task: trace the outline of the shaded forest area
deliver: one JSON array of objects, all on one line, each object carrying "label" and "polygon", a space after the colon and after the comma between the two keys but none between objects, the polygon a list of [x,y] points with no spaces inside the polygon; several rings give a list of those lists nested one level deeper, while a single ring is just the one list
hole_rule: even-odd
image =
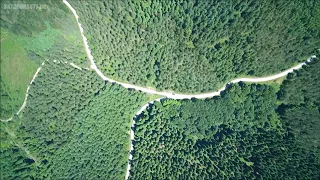
[{"label": "shaded forest area", "polygon": [[95,60],[98,66],[106,76],[135,84],[154,87],[160,90],[173,90],[177,92],[202,92],[215,90],[236,77],[243,76],[260,76],[273,74],[290,67],[299,62],[305,61],[320,45],[320,2],[316,0],[271,1],[267,0],[256,1],[252,0],[245,1],[235,0],[230,1],[174,0],[148,0],[140,1],[130,0],[86,1],[70,0],[71,5],[76,9],[83,27]]},{"label": "shaded forest area", "polygon": [[233,84],[218,97],[204,100],[165,100],[161,102],[157,102],[142,113],[140,117],[136,122],[133,162],[131,172],[131,179],[242,179],[275,179],[318,179],[320,175],[320,136],[319,132],[320,124],[319,112],[320,108],[320,86],[319,59],[314,59],[311,63],[300,70],[290,74],[280,87],[278,94],[273,87],[267,85],[253,84],[248,85],[243,83]]},{"label": "shaded forest area", "polygon": [[48,61],[43,67],[30,89],[30,95],[22,115],[7,123],[1,123],[1,144],[0,155],[1,179],[81,179],[85,178],[106,179],[124,179],[130,147],[129,135],[132,118],[141,106],[149,100],[145,94],[123,88],[119,86],[102,81],[93,71],[81,71],[63,63],[58,64]]},{"label": "shaded forest area", "polygon": [[278,107],[278,112],[280,113],[281,119],[291,133],[295,134],[297,140],[301,145],[303,147],[310,150],[319,150],[320,148],[320,99],[320,60],[319,62],[320,53],[318,53],[317,58],[312,61],[309,66],[288,75],[286,79],[282,84],[280,90],[278,93],[279,100],[283,103]]}]

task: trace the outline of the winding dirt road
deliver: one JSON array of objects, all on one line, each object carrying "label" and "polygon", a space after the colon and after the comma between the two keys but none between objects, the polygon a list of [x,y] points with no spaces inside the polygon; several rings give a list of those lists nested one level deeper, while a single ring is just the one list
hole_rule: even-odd
[{"label": "winding dirt road", "polygon": [[[132,152],[134,149],[133,145],[134,137],[134,133],[133,128],[134,130],[136,117],[142,113],[149,105],[154,103],[155,101],[159,101],[166,98],[177,99],[188,99],[195,98],[200,99],[209,98],[220,95],[221,91],[225,90],[226,85],[217,91],[213,92],[204,93],[196,94],[177,94],[170,92],[164,91],[160,92],[149,88],[138,86],[126,83],[118,82],[105,76],[98,68],[95,63],[92,55],[88,45],[87,39],[84,35],[84,31],[78,19],[79,18],[74,8],[65,0],[62,0],[72,12],[75,17],[82,36],[86,53],[89,60],[91,64],[90,68],[94,70],[103,80],[118,84],[128,89],[135,89],[135,90],[150,94],[156,94],[164,97],[162,98],[156,99],[149,102],[143,106],[141,108],[136,114],[136,115],[132,122],[130,134],[130,151],[125,179],[128,179],[130,173],[132,157]],[[236,83],[241,81],[244,82],[263,82],[277,79],[285,76],[295,70],[299,69],[308,62],[317,56],[311,56],[307,61],[291,68],[278,74],[273,75],[265,77],[255,78],[240,78],[232,80],[230,83]],[[22,105],[16,114],[17,115],[25,108],[28,97],[28,93],[31,85],[41,69],[44,64],[42,62],[42,66],[38,68],[33,77],[30,83],[27,88],[25,97],[24,101]],[[72,63],[68,63],[73,67],[80,70],[90,70],[86,68],[83,69]],[[7,122],[12,120],[12,116],[11,118],[4,120],[0,120],[2,122]],[[37,159],[30,155],[29,150],[24,149],[33,159]]]},{"label": "winding dirt road", "polygon": [[[83,40],[86,53],[89,59],[91,64],[90,68],[94,70],[103,80],[118,84],[126,88],[134,89],[138,91],[144,92],[150,94],[156,94],[164,97],[164,98],[179,99],[188,99],[195,98],[200,99],[209,98],[220,95],[221,91],[225,90],[227,85],[217,91],[213,92],[204,93],[196,94],[177,94],[170,92],[165,91],[161,92],[151,89],[130,84],[126,83],[118,82],[103,75],[103,73],[97,68],[90,50],[88,44],[86,37],[84,35],[84,31],[78,19],[79,18],[74,8],[65,0],[62,0],[72,12],[75,17],[79,27]],[[311,56],[307,61],[289,69],[278,74],[265,77],[257,78],[240,78],[232,80],[230,83],[236,83],[241,81],[244,82],[263,82],[273,80],[285,76],[291,72],[295,70],[299,69],[308,62],[317,56]],[[163,98],[160,98],[149,102],[142,107],[136,114],[131,126],[132,128],[130,132],[130,151],[127,170],[126,174],[125,179],[128,179],[130,172],[132,156],[131,152],[134,150],[133,143],[134,137],[134,133],[132,129],[135,127],[135,121],[136,117],[144,111],[149,105],[154,103],[155,101],[159,101]],[[25,107],[27,102],[29,89],[35,78],[36,78],[44,63],[42,63],[42,66],[38,68],[29,85],[27,89],[25,99],[20,109],[16,114],[18,115]],[[82,68],[72,63],[68,63],[72,66],[80,70],[84,70]],[[13,119],[12,117],[6,120],[0,120],[3,122],[7,122]]]},{"label": "winding dirt road", "polygon": [[[224,90],[226,86],[215,92],[202,93],[198,94],[178,94],[170,92],[164,91],[160,92],[149,88],[143,87],[117,81],[107,77],[99,70],[94,61],[94,59],[89,48],[88,44],[87,39],[84,35],[84,31],[80,22],[79,21],[79,17],[76,12],[74,8],[65,0],[63,0],[63,4],[64,2],[72,12],[75,17],[83,39],[85,50],[89,59],[91,64],[90,68],[96,71],[97,74],[104,80],[114,83],[118,84],[126,88],[134,89],[138,91],[144,92],[150,94],[155,94],[169,98],[174,99],[189,99],[193,98],[202,99],[211,97],[216,96],[220,94],[220,92]],[[241,78],[233,80],[230,82],[232,83],[241,82],[239,81],[248,82],[261,82],[273,80],[287,75],[289,73],[300,68],[307,63],[304,62],[296,66],[289,69],[278,74],[265,77],[257,78]],[[316,56],[312,56],[306,61],[311,61],[309,60],[313,58]]]},{"label": "winding dirt road", "polygon": [[[220,95],[221,91],[225,90],[226,85],[217,91],[213,92],[204,93],[196,94],[177,94],[170,92],[165,91],[161,92],[151,89],[147,88],[126,83],[118,82],[105,76],[97,67],[95,63],[92,55],[88,45],[87,39],[84,35],[84,31],[79,21],[79,17],[76,12],[74,8],[65,0],[62,1],[65,3],[74,15],[78,24],[84,44],[85,50],[89,59],[91,64],[90,68],[96,71],[96,72],[103,80],[118,84],[126,88],[134,89],[143,92],[151,94],[156,94],[167,98],[176,99],[189,99],[193,98],[202,99]],[[240,78],[232,80],[230,83],[236,83],[241,81],[244,82],[263,82],[273,80],[285,76],[291,72],[295,70],[299,69],[308,62],[310,62],[312,58],[315,58],[315,56],[311,56],[307,61],[289,69],[278,74],[265,77],[257,78]],[[132,155],[132,151],[134,150],[133,143],[134,137],[134,133],[132,129],[135,127],[135,117],[131,127],[130,136],[130,151],[125,179],[129,179],[128,178],[130,174]],[[160,101],[162,99],[160,98],[147,103],[136,113],[136,117],[151,104],[155,101]]]}]

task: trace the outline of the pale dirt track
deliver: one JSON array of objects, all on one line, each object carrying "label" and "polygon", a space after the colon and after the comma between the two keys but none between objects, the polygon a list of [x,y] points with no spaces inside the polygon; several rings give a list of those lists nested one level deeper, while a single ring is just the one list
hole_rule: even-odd
[{"label": "pale dirt track", "polygon": [[[200,99],[209,98],[220,95],[220,92],[224,90],[228,86],[226,85],[217,91],[213,92],[204,93],[196,94],[177,94],[170,92],[164,91],[160,92],[149,88],[138,86],[126,83],[119,82],[115,80],[109,78],[103,75],[103,73],[97,68],[90,50],[88,44],[86,37],[84,35],[84,31],[81,25],[78,20],[78,16],[74,8],[65,0],[63,0],[63,4],[64,2],[72,12],[76,19],[82,36],[86,53],[89,59],[91,64],[90,68],[94,70],[103,80],[118,84],[126,88],[135,89],[135,90],[150,94],[156,94],[164,97],[164,98],[177,99],[188,99],[195,98]],[[232,80],[230,83],[236,83],[241,81],[244,82],[263,82],[272,80],[280,78],[285,76],[295,70],[299,69],[308,62],[310,62],[312,58],[315,58],[315,56],[311,56],[307,61],[289,69],[278,74],[265,77],[255,78],[240,78]],[[130,132],[130,151],[127,170],[126,174],[125,179],[128,179],[130,171],[131,166],[130,161],[132,158],[131,151],[134,151],[132,142],[134,139],[134,133],[132,129]],[[163,98],[160,98],[149,102],[142,107],[136,114],[136,116],[142,113],[149,105],[154,103],[155,101],[159,101]],[[23,104],[19,110],[16,114],[18,115],[24,108],[28,97],[28,93],[30,86],[30,84],[27,89],[26,95]],[[39,67],[30,83],[31,85],[34,80],[41,69],[41,67]],[[73,63],[68,63],[72,66],[80,70],[84,70]],[[135,120],[133,120],[131,128],[135,128]],[[13,119],[10,118],[6,120],[0,120],[3,122],[7,122]]]},{"label": "pale dirt track", "polygon": [[[76,12],[74,8],[65,0],[63,1],[73,13],[75,17],[79,27],[83,40],[86,52],[91,64],[91,69],[95,70],[98,75],[104,80],[114,83],[118,84],[126,88],[134,89],[143,92],[150,94],[156,94],[167,98],[176,99],[188,99],[195,98],[202,99],[220,95],[220,92],[224,90],[228,86],[226,85],[215,92],[202,93],[198,94],[177,94],[170,92],[165,91],[161,92],[148,88],[143,87],[117,81],[109,78],[104,75],[98,68],[95,63],[92,55],[88,45],[87,39],[84,34],[84,31],[79,21],[79,17]],[[240,78],[232,80],[231,83],[236,83],[241,81],[246,82],[263,82],[273,80],[278,78],[283,77],[293,71],[301,68],[301,67],[306,64],[305,62],[289,69],[278,74],[265,77],[257,78]],[[131,167],[130,160],[132,160],[131,152],[134,150],[132,142],[134,139],[134,133],[132,129],[130,132],[130,151],[127,170],[126,174],[125,179],[128,179],[130,172]],[[155,101],[151,101],[144,105],[136,114],[137,116],[151,104]],[[135,124],[135,120],[133,120],[131,128],[134,128]],[[316,56],[312,56],[306,61],[308,62]],[[160,102],[160,99],[155,100]]]},{"label": "pale dirt track", "polygon": [[[118,84],[126,88],[134,89],[138,91],[144,92],[150,94],[155,94],[169,98],[174,99],[189,99],[193,98],[202,99],[211,97],[216,96],[220,94],[220,92],[224,90],[226,86],[215,92],[202,93],[196,94],[181,94],[164,91],[160,92],[149,88],[139,86],[131,84],[120,82],[117,81],[107,77],[99,70],[94,61],[94,59],[89,48],[88,44],[87,39],[84,34],[84,31],[80,22],[79,21],[79,17],[76,12],[74,8],[65,0],[62,1],[68,6],[68,7],[72,12],[75,17],[79,27],[84,44],[85,50],[90,61],[91,65],[91,69],[95,70],[98,75],[104,80],[114,83]],[[241,82],[239,81],[248,82],[261,82],[273,80],[287,75],[289,73],[300,68],[304,65],[305,65],[305,62],[289,69],[278,74],[265,77],[258,78],[241,78],[233,80],[230,82],[232,83]],[[316,56],[312,56],[306,61],[310,61],[310,59],[315,57]]]}]

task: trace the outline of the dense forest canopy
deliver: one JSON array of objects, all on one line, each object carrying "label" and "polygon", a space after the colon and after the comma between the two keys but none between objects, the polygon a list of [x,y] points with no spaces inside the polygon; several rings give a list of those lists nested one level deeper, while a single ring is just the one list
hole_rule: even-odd
[{"label": "dense forest canopy", "polygon": [[299,62],[305,61],[312,53],[316,49],[320,47],[320,0],[279,0],[243,1],[237,0],[227,1],[209,0],[145,0],[141,1],[131,0],[85,1],[71,0],[70,4],[76,9],[83,27],[98,68],[106,75],[122,81],[126,81],[135,84],[153,87],[161,90],[166,89],[178,92],[200,92],[216,90],[225,83],[236,77],[243,76],[259,76],[273,74],[290,67]]},{"label": "dense forest canopy", "polygon": [[[277,96],[274,88],[266,85],[248,85],[242,83],[231,85],[220,97],[204,100],[166,100],[156,103],[141,114],[136,124],[132,170],[130,179],[261,179],[272,179],[276,177],[280,179],[317,179],[320,175],[320,148],[308,149],[303,146],[295,135],[288,131],[288,127],[284,119],[280,118],[276,111]],[[319,141],[319,133],[313,131],[304,135],[304,140],[317,136]],[[318,121],[319,130],[319,120],[312,115],[305,117],[299,121]]]},{"label": "dense forest canopy", "polygon": [[[320,126],[320,73],[319,71],[320,67],[320,63],[319,58],[315,58],[309,65],[294,73],[288,75],[286,79],[281,86],[281,90],[278,94],[279,98],[282,102],[282,104],[278,110],[284,123],[286,123],[289,131],[293,133],[296,137],[298,141],[304,148],[312,150],[320,150],[320,134],[319,130]],[[317,57],[320,57],[320,53],[318,53]]]},{"label": "dense forest canopy", "polygon": [[40,72],[38,77],[31,86],[29,99],[21,117],[16,116],[13,121],[1,124],[1,154],[0,158],[1,168],[1,179],[19,179],[23,178],[36,179],[59,179],[63,178],[72,179],[92,178],[105,179],[124,179],[129,153],[129,136],[132,118],[137,110],[148,101],[147,96],[141,93],[123,88],[123,87],[102,81],[93,71],[81,71],[63,63],[58,64],[48,61]]}]

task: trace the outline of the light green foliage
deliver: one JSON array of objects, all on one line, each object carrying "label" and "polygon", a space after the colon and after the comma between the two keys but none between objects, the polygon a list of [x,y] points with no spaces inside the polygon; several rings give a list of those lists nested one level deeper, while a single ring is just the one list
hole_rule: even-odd
[{"label": "light green foliage", "polygon": [[45,30],[41,32],[35,37],[21,36],[23,37],[16,37],[20,43],[24,45],[26,49],[26,50],[31,51],[35,53],[39,56],[43,56],[44,53],[48,53],[46,51],[50,50],[54,44],[55,42],[56,37],[60,34],[60,31],[56,29],[53,29],[48,22],[45,22],[46,28]]},{"label": "light green foliage", "polygon": [[[70,143],[66,144],[63,148],[58,149],[55,154],[57,154],[52,161],[52,165],[54,168],[52,177],[59,179],[65,177],[72,177],[76,179],[86,178],[101,179],[124,179],[128,161],[129,143],[129,137],[131,122],[136,111],[141,107],[143,102],[145,103],[147,99],[143,94],[125,89],[117,85],[112,85],[108,83],[93,100],[85,110],[80,112],[74,119],[77,123],[74,127],[70,136]],[[64,162],[69,162],[62,166],[60,164]],[[81,171],[77,169],[81,167]]]},{"label": "light green foliage", "polygon": [[186,0],[182,1],[170,0],[160,0],[140,1],[130,0],[86,1],[70,0],[71,5],[75,8],[84,27],[85,34],[88,38],[93,55],[98,66],[106,76],[144,86],[151,86],[161,90],[173,90],[177,92],[200,92],[216,90],[235,77],[248,75],[253,76],[260,76],[273,74],[288,68],[310,56],[313,50],[320,47],[319,15],[320,1],[299,0],[287,1],[253,0],[245,1],[235,0],[229,1],[207,0]]},{"label": "light green foliage", "polygon": [[[71,132],[76,123],[74,117],[87,106],[94,96],[104,84],[103,82],[90,71],[81,71],[63,63],[55,63],[48,61],[43,67],[34,82],[30,87],[29,96],[26,107],[19,116],[14,118],[11,123],[19,122],[20,123],[7,129],[14,134],[15,141],[19,142],[21,148],[18,147],[19,151],[27,150],[37,158],[29,163],[30,167],[34,167],[35,174],[28,171],[22,168],[21,173],[25,176],[37,177],[41,179],[49,176],[50,170],[48,166],[52,157],[57,149],[62,148],[65,143],[67,143]],[[12,164],[8,166],[9,171],[2,172],[4,180],[8,177],[20,178],[22,176],[14,173],[16,168],[21,168],[18,162],[20,158],[13,158],[17,156],[13,149],[1,149],[2,152],[1,157],[13,157]],[[11,148],[17,148],[16,146]]]},{"label": "light green foliage", "polygon": [[65,58],[69,61],[86,66],[86,56],[85,56],[83,43],[78,26],[74,17],[70,10],[65,5],[62,1],[58,1],[50,0],[46,1],[36,0],[27,0],[11,1],[5,0],[0,2],[2,6],[16,4],[28,5],[33,4],[41,5],[42,8],[24,9],[18,9],[2,8],[1,15],[1,27],[14,34],[17,41],[21,43],[28,52],[29,57],[39,64],[48,59],[51,61],[55,59]]},{"label": "light green foliage", "polygon": [[[43,67],[34,83],[31,85],[30,94],[26,107],[22,114],[7,124],[17,122],[19,123],[8,127],[8,131],[15,135],[10,136],[10,138],[19,143],[19,146],[9,145],[7,140],[2,140],[1,153],[4,161],[10,157],[10,161],[5,165],[7,170],[3,172],[3,178],[15,178],[28,177],[44,179],[49,178],[54,179],[69,178],[83,179],[81,178],[124,179],[129,151],[129,136],[131,121],[135,114],[141,106],[147,102],[148,97],[144,94],[123,88],[118,85],[108,83],[106,84],[96,75],[94,71],[81,71],[63,63],[58,64],[48,61]],[[29,164],[21,163],[19,152],[28,152],[35,158],[28,160]],[[14,173],[16,168],[22,168],[21,172],[17,174]],[[23,165],[31,169],[23,169]],[[8,132],[1,129],[1,133]]]},{"label": "light green foliage", "polygon": [[[72,62],[83,67],[88,66],[80,34],[75,19],[68,8],[60,1],[50,0],[46,1],[34,0],[13,1],[3,0],[1,5],[13,3],[45,4],[45,9],[19,10],[1,8],[1,118],[11,116],[22,103],[26,88],[36,68],[40,63],[46,62],[38,76],[30,87],[29,96],[25,109],[11,121],[0,123],[0,179],[124,179],[130,147],[129,139],[131,120],[143,104],[159,96],[148,96],[140,92],[103,81],[91,70],[79,70],[64,63],[54,63],[53,60]],[[277,72],[286,68],[308,56],[319,46],[319,1],[236,1],[177,1],[173,0],[119,1],[72,1],[71,5],[75,7],[83,24],[89,43],[98,66],[108,76],[121,80],[162,89],[189,92],[213,91],[235,76],[259,76]],[[319,118],[319,83],[319,60],[315,59],[310,65],[289,75],[282,85],[232,84],[219,96],[204,100],[163,100],[150,105],[137,119],[136,124],[131,179],[317,179],[320,173]],[[275,92],[279,89],[278,100]]]},{"label": "light green foliage", "polygon": [[254,163],[253,162],[249,162],[245,160],[243,159],[245,158],[240,157],[242,158],[239,158],[240,161],[244,163],[248,166],[252,166]]},{"label": "light green foliage", "polygon": [[221,97],[204,100],[186,100],[173,102],[165,100],[156,104],[142,113],[136,124],[133,161],[130,179],[258,179],[271,179],[275,177],[282,179],[313,179],[318,178],[320,166],[315,154],[299,146],[291,135],[281,123],[275,110],[277,108],[275,91],[272,87],[264,85],[258,85],[234,84],[222,93]]},{"label": "light green foliage", "polygon": [[0,118],[3,119],[11,117],[20,107],[24,100],[27,87],[31,80],[35,72],[37,67],[35,63],[29,59],[26,51],[23,46],[19,43],[13,34],[4,29],[1,29],[1,76],[0,75],[1,91]]}]

